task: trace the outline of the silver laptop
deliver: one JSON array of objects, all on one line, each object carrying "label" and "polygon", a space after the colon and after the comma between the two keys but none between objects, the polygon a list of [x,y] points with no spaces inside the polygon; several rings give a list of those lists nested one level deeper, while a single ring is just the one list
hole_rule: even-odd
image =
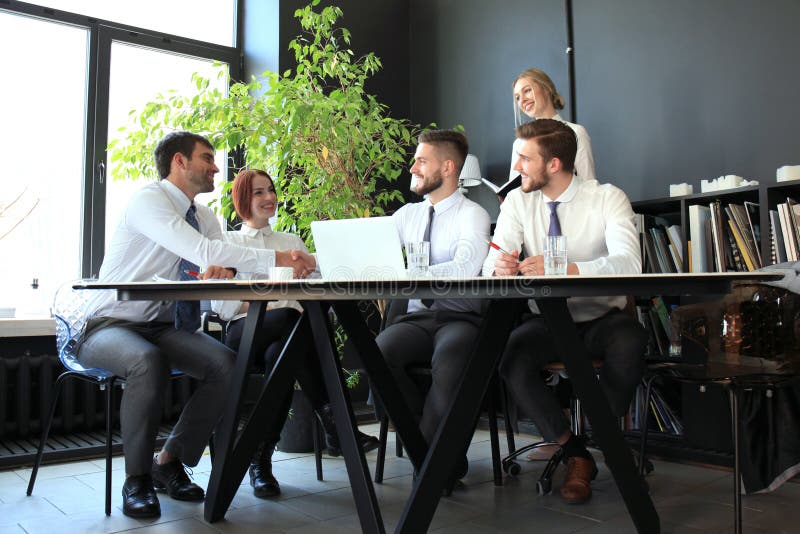
[{"label": "silver laptop", "polygon": [[317,254],[317,259],[322,278],[334,280],[380,280],[406,278],[406,274],[400,239],[395,223],[391,217],[372,217],[311,222],[311,227]]}]

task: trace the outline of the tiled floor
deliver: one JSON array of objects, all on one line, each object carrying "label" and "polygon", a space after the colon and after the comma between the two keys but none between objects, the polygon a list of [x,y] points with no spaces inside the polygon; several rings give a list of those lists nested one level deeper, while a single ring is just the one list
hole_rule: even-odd
[{"label": "tiled floor", "polygon": [[[124,517],[119,507],[123,475],[121,458],[114,459],[113,502],[112,516],[106,517],[103,512],[104,463],[101,459],[42,467],[33,497],[24,496],[30,469],[0,472],[0,532],[22,533],[105,532],[134,531],[152,533],[278,532],[296,534],[324,533],[329,534],[361,532],[342,458],[324,458],[324,483],[315,479],[313,455],[275,454],[275,472],[284,492],[277,500],[267,501],[253,498],[250,486],[244,481],[224,521],[209,525],[202,518],[202,504],[173,501],[164,495],[161,499],[162,515],[158,520],[140,521]],[[601,465],[592,500],[587,505],[566,505],[555,495],[537,496],[535,484],[543,463],[523,463],[523,473],[517,477],[507,477],[503,487],[493,486],[488,432],[477,431],[469,451],[470,472],[452,496],[441,500],[430,529],[442,533],[532,532],[597,534],[635,531],[608,470]],[[652,496],[661,518],[662,532],[687,533],[731,533],[733,515],[730,474],[724,471],[656,461],[654,473],[648,477]],[[745,532],[800,532],[800,484],[788,483],[772,494],[744,497]],[[387,457],[384,483],[375,486],[387,532],[394,530],[411,487],[411,468],[407,458]],[[207,455],[194,471],[194,479],[205,487],[211,466]],[[367,456],[372,470],[376,455],[374,451]],[[377,433],[376,426],[362,426],[362,430]],[[557,474],[554,487],[561,484]]]}]

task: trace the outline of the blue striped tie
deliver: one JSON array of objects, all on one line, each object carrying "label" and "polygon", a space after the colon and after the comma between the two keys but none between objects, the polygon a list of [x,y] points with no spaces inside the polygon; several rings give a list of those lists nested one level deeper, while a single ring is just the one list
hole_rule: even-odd
[{"label": "blue striped tie", "polygon": [[[196,331],[200,325],[200,305],[199,301],[177,301],[175,309],[175,328],[192,332]],[[179,278],[181,281],[188,280],[196,280],[197,277],[187,273],[187,271],[199,272],[199,266],[188,260],[181,258],[179,265]],[[192,203],[187,212],[185,218],[189,225],[199,232],[199,225],[196,216],[196,207]]]}]

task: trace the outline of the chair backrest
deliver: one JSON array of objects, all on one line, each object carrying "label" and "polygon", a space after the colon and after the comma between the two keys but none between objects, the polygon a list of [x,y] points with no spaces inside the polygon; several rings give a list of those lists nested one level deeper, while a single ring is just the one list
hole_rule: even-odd
[{"label": "chair backrest", "polygon": [[[83,336],[88,318],[88,307],[96,292],[88,290],[76,290],[72,287],[77,281],[69,281],[61,286],[55,293],[53,303],[53,312],[56,323],[56,345],[61,362],[68,370],[78,372],[100,379],[109,378],[114,373],[98,368],[86,368],[78,362],[76,353]],[[84,278],[83,282],[92,281]]]}]

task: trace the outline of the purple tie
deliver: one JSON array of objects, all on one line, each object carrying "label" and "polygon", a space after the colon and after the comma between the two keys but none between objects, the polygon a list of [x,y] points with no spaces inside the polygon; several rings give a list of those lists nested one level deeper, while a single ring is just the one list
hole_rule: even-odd
[{"label": "purple tie", "polygon": [[548,236],[561,236],[562,234],[560,224],[556,210],[559,202],[554,201],[547,203],[550,209],[550,224],[548,232]]}]

